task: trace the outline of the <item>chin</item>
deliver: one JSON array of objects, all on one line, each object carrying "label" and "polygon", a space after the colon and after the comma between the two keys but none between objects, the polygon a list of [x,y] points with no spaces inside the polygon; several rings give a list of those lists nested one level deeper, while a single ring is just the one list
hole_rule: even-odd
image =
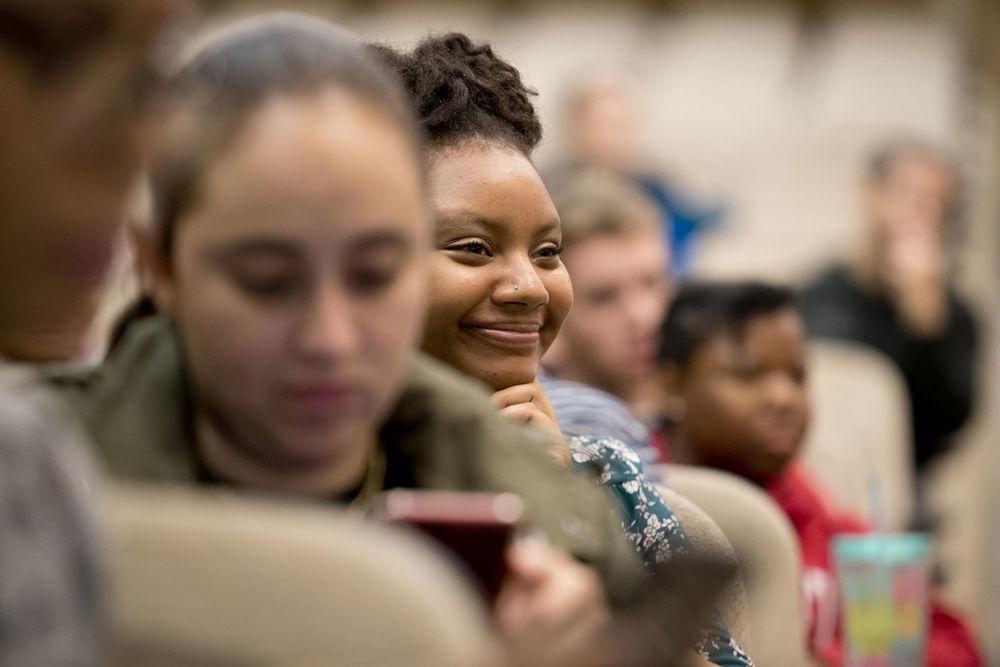
[{"label": "chin", "polygon": [[333,464],[344,457],[347,453],[357,447],[367,446],[366,436],[361,428],[337,428],[318,433],[292,433],[281,439],[280,458],[287,469],[305,469]]},{"label": "chin", "polygon": [[494,390],[499,391],[514,386],[533,382],[537,378],[538,370],[538,365],[534,364],[529,367],[519,368],[506,367],[502,368],[482,368],[476,373],[469,374],[489,386]]}]

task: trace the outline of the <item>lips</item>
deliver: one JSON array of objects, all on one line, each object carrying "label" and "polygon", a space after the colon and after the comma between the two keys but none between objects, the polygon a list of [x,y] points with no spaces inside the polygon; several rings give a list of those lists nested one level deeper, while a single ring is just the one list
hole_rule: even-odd
[{"label": "lips", "polygon": [[464,323],[460,325],[462,330],[478,338],[497,346],[520,350],[533,349],[539,346],[541,325],[535,322],[522,322],[504,321],[502,322],[482,322]]}]

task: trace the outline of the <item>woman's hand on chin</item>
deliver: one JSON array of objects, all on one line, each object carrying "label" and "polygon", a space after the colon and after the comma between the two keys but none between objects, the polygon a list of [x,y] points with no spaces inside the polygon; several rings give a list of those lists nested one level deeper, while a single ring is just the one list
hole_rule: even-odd
[{"label": "woman's hand on chin", "polygon": [[531,425],[552,435],[554,439],[552,454],[560,463],[569,463],[569,451],[557,421],[555,412],[538,379],[532,382],[513,386],[495,392],[492,397],[502,415],[517,422]]}]

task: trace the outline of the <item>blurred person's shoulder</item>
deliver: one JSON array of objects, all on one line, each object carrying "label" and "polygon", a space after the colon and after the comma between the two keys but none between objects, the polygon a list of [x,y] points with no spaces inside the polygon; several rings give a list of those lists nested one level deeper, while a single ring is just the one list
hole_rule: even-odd
[{"label": "blurred person's shoulder", "polygon": [[850,275],[849,268],[844,263],[832,263],[810,277],[799,291],[800,302],[807,306],[819,305],[843,298],[846,295],[860,291],[860,287],[855,284]]},{"label": "blurred person's shoulder", "polygon": [[844,263],[836,263],[828,266],[806,283],[797,293],[797,302],[804,321],[810,333],[821,337],[854,339],[862,336],[858,329],[866,328],[866,324],[884,308],[880,303],[881,299],[868,293],[852,279],[849,268]]},{"label": "blurred person's shoulder", "polygon": [[78,415],[101,461],[113,475],[137,479],[183,481],[195,479],[197,467],[190,445],[189,402],[180,352],[171,326],[164,317],[150,317],[134,324],[115,353],[99,366],[90,368],[45,370],[46,381]]}]

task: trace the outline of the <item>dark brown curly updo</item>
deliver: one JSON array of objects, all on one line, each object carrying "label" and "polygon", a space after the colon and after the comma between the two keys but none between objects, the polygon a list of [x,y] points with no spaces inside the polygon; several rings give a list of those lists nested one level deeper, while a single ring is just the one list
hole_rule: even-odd
[{"label": "dark brown curly updo", "polygon": [[489,44],[474,44],[466,34],[450,33],[442,36],[430,36],[421,41],[412,52],[404,53],[382,44],[370,44],[370,49],[383,64],[399,78],[411,100],[412,107],[431,147],[440,148],[475,140],[505,143],[529,157],[542,137],[542,127],[530,98],[538,93],[523,83],[519,71],[496,55]]}]

